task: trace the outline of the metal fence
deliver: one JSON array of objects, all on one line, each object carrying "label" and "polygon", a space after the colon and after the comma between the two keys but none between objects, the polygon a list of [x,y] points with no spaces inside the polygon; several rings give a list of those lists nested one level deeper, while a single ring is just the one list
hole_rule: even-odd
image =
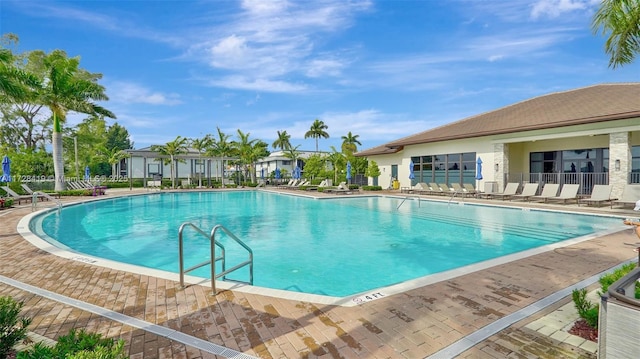
[{"label": "metal fence", "polygon": [[541,189],[546,183],[551,183],[563,185],[566,184],[580,184],[579,194],[591,194],[594,185],[600,185],[598,184],[609,185],[609,172],[603,172],[579,173],[568,172],[566,173],[561,173],[510,173],[505,175],[505,183],[512,182],[517,182],[521,184],[528,183],[538,183]]}]

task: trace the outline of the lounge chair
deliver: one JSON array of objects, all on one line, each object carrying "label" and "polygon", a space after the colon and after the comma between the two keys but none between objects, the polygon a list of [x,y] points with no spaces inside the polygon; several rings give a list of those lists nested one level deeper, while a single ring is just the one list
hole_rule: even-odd
[{"label": "lounge chair", "polygon": [[[521,193],[519,194],[514,195],[510,197],[510,200],[516,199],[520,199],[529,201],[531,197],[535,196],[538,190],[539,184],[537,183],[526,183]],[[554,195],[557,194],[557,187],[555,192]]]},{"label": "lounge chair", "polygon": [[46,200],[47,200],[51,197],[55,197],[59,198],[59,194],[57,193],[46,193],[37,191],[33,191],[27,184],[22,183],[21,186],[25,192],[29,193],[28,194],[33,196],[34,194],[39,192],[40,193],[36,195],[40,198],[44,198]]},{"label": "lounge chair", "polygon": [[603,203],[609,203],[611,206],[613,202],[617,200],[617,198],[611,198],[611,185],[594,185],[591,195],[587,198],[583,198],[578,201],[578,204],[582,203],[586,203],[588,205],[595,205],[599,206]]},{"label": "lounge chair", "polygon": [[578,193],[580,185],[578,184],[566,184],[563,185],[559,195],[555,197],[547,198],[544,200],[549,201],[562,201],[563,204],[565,204],[569,201],[574,201],[578,204]]},{"label": "lounge chair", "polygon": [[32,196],[30,195],[21,195],[17,193],[11,189],[7,186],[2,186],[1,188],[12,198],[20,204],[22,201],[26,201],[27,200],[32,201]]},{"label": "lounge chair", "polygon": [[410,193],[417,192],[419,193],[421,191],[428,190],[428,186],[426,183],[420,182],[418,183],[411,187],[402,187],[401,189],[401,193]]},{"label": "lounge chair", "polygon": [[438,184],[434,182],[432,182],[428,184],[429,186],[429,190],[428,194],[437,195],[443,195],[444,193],[444,189]]},{"label": "lounge chair", "polygon": [[481,197],[490,199],[495,197],[498,198],[502,198],[503,200],[508,199],[512,196],[516,195],[519,187],[520,186],[518,182],[509,182],[505,187],[505,188],[502,193],[491,193],[485,192],[478,195]]},{"label": "lounge chair", "polygon": [[552,183],[548,183],[546,184],[545,184],[540,195],[535,196],[531,196],[527,199],[530,200],[541,200],[546,203],[548,198],[549,199],[555,197],[558,195],[558,191],[561,185]]},{"label": "lounge chair", "polygon": [[460,195],[463,197],[466,197],[466,195],[471,194],[476,194],[474,193],[469,193],[469,191],[462,185],[458,183],[452,183],[451,187],[453,191],[453,193]]},{"label": "lounge chair", "polygon": [[634,205],[640,198],[640,185],[634,185],[626,184],[623,189],[622,194],[619,199],[612,202],[611,209],[615,203],[622,206],[629,205]]},{"label": "lounge chair", "polygon": [[478,192],[474,186],[470,183],[464,183],[463,186],[466,193],[467,194],[474,195],[475,197],[478,193]]}]

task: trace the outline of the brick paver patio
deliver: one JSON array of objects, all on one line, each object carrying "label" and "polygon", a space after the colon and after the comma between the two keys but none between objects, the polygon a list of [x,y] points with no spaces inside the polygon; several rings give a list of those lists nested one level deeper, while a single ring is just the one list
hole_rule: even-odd
[{"label": "brick paver patio", "polygon": [[[620,232],[497,266],[352,307],[332,306],[225,290],[212,297],[209,285],[192,285],[183,289],[174,281],[101,267],[62,258],[38,249],[22,238],[17,231],[18,220],[31,212],[31,205],[26,206],[0,211],[0,275],[59,294],[165,327],[253,356],[263,358],[420,358],[428,356],[495,321],[564,288],[634,258],[638,239],[629,231]],[[30,331],[54,340],[72,328],[82,328],[126,341],[126,348],[131,358],[213,358],[217,356],[207,352],[12,286],[0,281],[0,296],[8,295],[25,302],[25,315],[34,318]],[[497,333],[460,355],[461,358],[593,358],[594,354],[543,335],[524,326],[570,301],[568,297],[542,311]],[[623,210],[617,214],[627,215],[633,211]]]}]

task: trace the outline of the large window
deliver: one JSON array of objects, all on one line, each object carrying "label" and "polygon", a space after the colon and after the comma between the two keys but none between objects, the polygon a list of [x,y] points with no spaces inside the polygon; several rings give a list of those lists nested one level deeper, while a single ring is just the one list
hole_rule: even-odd
[{"label": "large window", "polygon": [[608,148],[598,148],[596,149],[582,149],[558,151],[540,152],[534,152],[530,154],[530,173],[581,173],[608,172],[609,152]]},{"label": "large window", "polygon": [[631,153],[632,157],[631,162],[631,173],[629,181],[631,183],[640,183],[640,146],[633,146],[631,149]]},{"label": "large window", "polygon": [[445,154],[418,156],[410,158],[414,164],[414,172],[415,178],[412,182],[412,185],[419,182],[429,183],[430,182],[451,184],[452,183],[475,183],[476,157],[476,152],[471,153],[465,153]]}]

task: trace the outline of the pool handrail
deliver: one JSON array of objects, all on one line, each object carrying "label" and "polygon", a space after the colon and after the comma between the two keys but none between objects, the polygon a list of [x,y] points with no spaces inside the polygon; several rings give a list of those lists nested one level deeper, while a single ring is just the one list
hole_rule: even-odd
[{"label": "pool handrail", "polygon": [[[207,265],[211,265],[211,284],[213,295],[217,295],[215,280],[221,277],[226,280],[225,276],[230,273],[245,266],[249,265],[249,282],[228,279],[231,281],[253,285],[253,253],[250,247],[243,242],[230,231],[222,225],[218,225],[214,226],[209,235],[191,222],[184,222],[179,229],[179,255],[180,277],[180,283],[181,287],[185,288],[184,279],[184,275],[189,272]],[[190,227],[200,234],[210,239],[210,260],[197,264],[185,270],[184,265],[183,232],[186,227]],[[250,258],[246,261],[238,264],[231,268],[226,269],[226,251],[224,246],[219,242],[215,240],[215,236],[219,229],[221,230],[246,250]],[[215,263],[219,261],[222,263],[222,272],[215,274]],[[215,258],[215,245],[221,247],[221,257]]]}]

